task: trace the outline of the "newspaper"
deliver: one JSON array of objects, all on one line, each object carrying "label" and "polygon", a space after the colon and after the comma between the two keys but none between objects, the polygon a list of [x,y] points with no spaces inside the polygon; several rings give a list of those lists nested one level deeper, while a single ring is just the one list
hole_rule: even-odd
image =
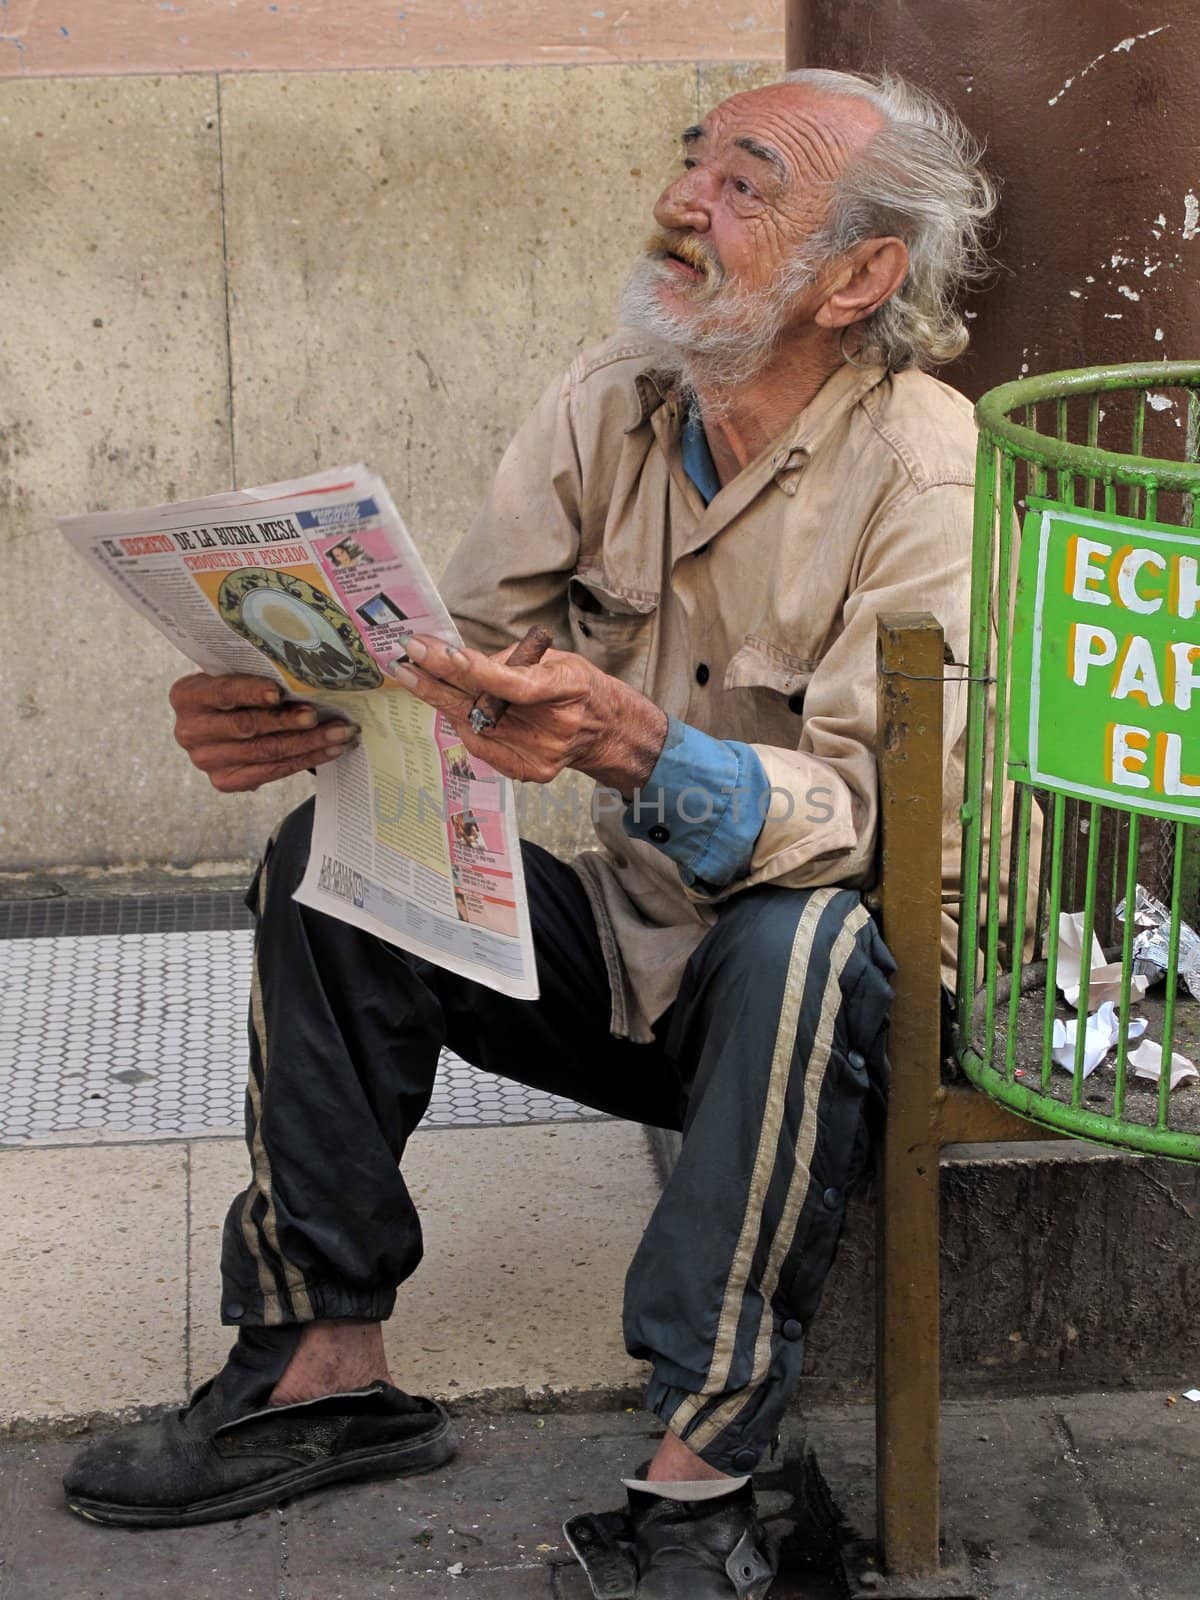
[{"label": "newspaper", "polygon": [[316,807],[310,866],[295,898],[431,962],[518,998],[536,998],[538,990],[511,783],[467,750],[447,720],[394,681],[392,669],[405,661],[404,637],[414,631],[460,643],[458,633],[381,479],[361,464],[283,483],[148,509],[58,519],[67,540],[100,575],[204,672],[269,675],[293,698],[313,702],[322,717],[345,717],[362,727],[361,741],[316,773]]}]

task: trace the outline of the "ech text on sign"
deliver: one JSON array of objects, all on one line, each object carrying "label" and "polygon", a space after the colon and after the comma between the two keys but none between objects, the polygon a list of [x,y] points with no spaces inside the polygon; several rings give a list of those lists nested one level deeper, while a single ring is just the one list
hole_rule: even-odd
[{"label": "ech text on sign", "polygon": [[1032,502],[1023,529],[1015,613],[1009,774],[1023,782],[1166,817],[1200,819],[1200,533],[1046,502]]}]

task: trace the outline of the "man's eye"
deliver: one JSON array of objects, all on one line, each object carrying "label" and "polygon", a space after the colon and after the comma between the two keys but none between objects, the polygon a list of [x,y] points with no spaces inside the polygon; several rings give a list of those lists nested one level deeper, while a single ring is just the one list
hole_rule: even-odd
[{"label": "man's eye", "polygon": [[750,185],[744,180],[735,180],[734,186],[737,192],[745,195],[749,195],[753,192]]}]

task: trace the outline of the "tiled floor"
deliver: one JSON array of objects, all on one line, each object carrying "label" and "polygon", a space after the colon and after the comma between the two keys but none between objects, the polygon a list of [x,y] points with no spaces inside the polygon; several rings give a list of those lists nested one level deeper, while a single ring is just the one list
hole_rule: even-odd
[{"label": "tiled floor", "polygon": [[[231,1335],[218,1321],[218,1255],[225,1208],[248,1178],[241,1132],[251,933],[235,902],[175,905],[164,895],[161,905],[81,902],[5,921],[0,903],[0,1261],[0,1350],[0,1421],[25,1427],[72,1426],[87,1416],[127,1416],[141,1407],[178,1403],[223,1360]],[[634,1393],[642,1371],[623,1349],[620,1320],[621,1282],[659,1188],[643,1133],[546,1094],[494,1079],[446,1055],[425,1125],[404,1154],[405,1179],[423,1220],[426,1257],[387,1326],[389,1355],[399,1382],[450,1397],[542,1394],[558,1390],[608,1396]]]},{"label": "tiled floor", "polygon": [[[90,1137],[108,1142],[142,1138],[188,1138],[237,1132],[242,1124],[251,933],[247,927],[188,927],[186,931],[49,932],[73,921],[42,916],[35,932],[0,939],[0,1144],[27,1145]],[[425,1126],[495,1126],[579,1120],[595,1115],[573,1102],[489,1076],[445,1052]],[[122,927],[110,904],[106,922],[91,913],[83,925]]]}]

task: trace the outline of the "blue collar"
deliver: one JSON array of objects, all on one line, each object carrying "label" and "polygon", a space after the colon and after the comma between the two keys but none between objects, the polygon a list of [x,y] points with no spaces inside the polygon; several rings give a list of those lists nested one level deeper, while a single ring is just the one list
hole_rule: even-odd
[{"label": "blue collar", "polygon": [[721,485],[699,413],[693,408],[689,408],[681,434],[681,447],[682,461],[685,473],[697,489],[707,506],[719,492]]}]

